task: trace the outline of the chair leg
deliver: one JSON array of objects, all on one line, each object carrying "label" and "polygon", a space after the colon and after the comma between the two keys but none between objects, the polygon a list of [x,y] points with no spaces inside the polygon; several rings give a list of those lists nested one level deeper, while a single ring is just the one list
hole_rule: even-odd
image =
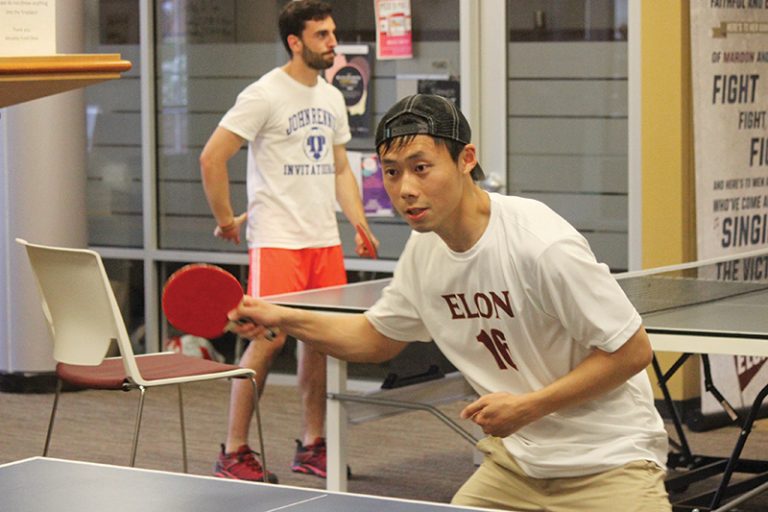
[{"label": "chair leg", "polygon": [[135,466],[135,462],[141,422],[146,388],[143,386],[139,386],[140,396],[137,413],[135,421],[134,434],[131,455],[130,464],[131,468]]},{"label": "chair leg", "polygon": [[182,449],[183,465],[183,472],[187,473],[188,471],[187,446],[186,442],[185,427],[184,416],[183,399],[182,388],[181,384],[177,384],[178,389],[179,411],[180,416],[181,438]]},{"label": "chair leg", "polygon": [[55,395],[51,413],[44,447],[43,455],[44,457],[48,454],[51,436],[59,399],[63,384],[61,379],[57,379],[57,383],[55,391]]},{"label": "chair leg", "polygon": [[261,418],[259,407],[259,396],[255,375],[250,379],[253,387],[253,392],[254,412],[256,420],[259,439],[259,448],[261,456],[261,460],[263,471],[263,481],[268,482],[268,475],[266,458],[264,446],[264,442]]}]

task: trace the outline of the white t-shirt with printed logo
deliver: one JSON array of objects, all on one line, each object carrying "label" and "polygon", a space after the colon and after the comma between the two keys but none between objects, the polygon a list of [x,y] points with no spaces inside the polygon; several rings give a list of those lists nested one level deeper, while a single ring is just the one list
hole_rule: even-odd
[{"label": "white t-shirt with printed logo", "polygon": [[[640,317],[604,264],[598,264],[585,239],[567,222],[542,203],[530,199],[490,194],[491,214],[487,229],[475,246],[463,253],[454,252],[434,233],[412,233],[396,268],[392,283],[366,315],[374,327],[385,336],[402,341],[432,340],[481,396],[494,392],[525,393],[540,389],[570,372],[596,348],[614,353],[642,326]],[[503,440],[506,447],[526,473],[535,478],[571,477],[601,472],[637,460],[650,460],[664,468],[667,454],[667,435],[653,402],[653,395],[646,372],[640,372],[616,389],[582,405],[565,408],[528,425]]]},{"label": "white t-shirt with printed logo", "polygon": [[225,115],[218,124],[248,141],[247,171],[248,219],[247,239],[250,248],[273,247],[294,249],[332,246],[340,243],[335,211],[335,171],[333,146],[347,143],[351,137],[344,100],[340,91],[320,78],[314,86],[308,87],[295,80],[280,68],[275,68],[240,93],[234,106]]}]

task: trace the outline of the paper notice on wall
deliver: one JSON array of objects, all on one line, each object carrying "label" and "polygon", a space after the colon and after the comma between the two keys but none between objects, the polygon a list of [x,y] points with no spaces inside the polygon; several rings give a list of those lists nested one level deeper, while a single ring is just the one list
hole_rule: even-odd
[{"label": "paper notice on wall", "polygon": [[404,59],[413,57],[411,14],[410,0],[375,0],[377,58],[381,60],[388,59]]},{"label": "paper notice on wall", "polygon": [[[358,189],[362,192],[363,183],[362,180],[362,165],[363,153],[356,151],[347,151],[347,156],[350,167],[357,183]],[[336,202],[336,212],[342,212],[341,206]]]},{"label": "paper notice on wall", "polygon": [[0,57],[19,56],[53,55],[57,53],[56,44],[56,31],[55,0],[0,0]]}]

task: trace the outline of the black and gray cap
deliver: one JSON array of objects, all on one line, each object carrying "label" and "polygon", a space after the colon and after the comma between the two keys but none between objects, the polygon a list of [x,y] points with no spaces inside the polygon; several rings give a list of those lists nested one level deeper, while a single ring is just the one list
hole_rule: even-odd
[{"label": "black and gray cap", "polygon": [[[377,149],[383,143],[399,137],[411,135],[426,135],[455,141],[465,144],[469,144],[471,140],[471,129],[467,120],[460,110],[449,100],[441,96],[429,94],[416,94],[402,99],[389,109],[378,125],[375,136],[375,145]],[[471,173],[474,180],[485,180],[485,174],[478,163]]]}]

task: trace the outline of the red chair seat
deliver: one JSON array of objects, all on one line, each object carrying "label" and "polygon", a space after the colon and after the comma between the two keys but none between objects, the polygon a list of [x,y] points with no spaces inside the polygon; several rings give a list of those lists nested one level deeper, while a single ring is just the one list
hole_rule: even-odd
[{"label": "red chair seat", "polygon": [[[208,374],[238,369],[238,366],[187,356],[175,353],[136,356],[136,361],[142,376],[148,380],[152,380]],[[99,366],[90,366],[58,363],[56,367],[57,376],[65,382],[80,387],[115,390],[122,389],[127,379],[121,358],[105,359]]]}]

